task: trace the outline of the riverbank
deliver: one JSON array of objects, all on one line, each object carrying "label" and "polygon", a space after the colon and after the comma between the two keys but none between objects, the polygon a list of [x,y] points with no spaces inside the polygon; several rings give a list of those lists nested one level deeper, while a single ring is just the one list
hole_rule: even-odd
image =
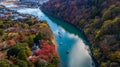
[{"label": "riverbank", "polygon": [[[119,33],[120,28],[119,25],[120,21],[119,17],[120,13],[119,8],[120,10],[120,1],[117,0],[113,2],[113,1],[106,0],[106,1],[87,1],[77,1],[79,0],[71,1],[67,0],[65,1],[61,1],[56,0],[52,1],[48,1],[47,3],[43,4],[42,9],[48,13],[58,18],[61,18],[63,20],[69,21],[69,23],[71,23],[77,27],[81,27],[83,30],[88,39],[91,44],[92,50],[93,55],[101,67],[103,66],[107,67],[118,67],[120,66],[119,61],[120,57],[119,44],[119,38],[120,40]],[[104,4],[107,3],[109,4]],[[51,8],[53,9],[48,9]],[[99,8],[101,9],[96,9]]]},{"label": "riverbank", "polygon": [[[50,18],[50,16],[54,17],[54,18],[64,22],[70,24],[72,26],[76,29],[80,31],[84,34],[85,34],[83,29],[79,27],[80,28],[77,27],[71,23],[61,19],[53,15],[48,13],[48,12],[41,8],[39,9],[43,12]],[[79,37],[85,38],[83,40],[89,45],[90,45],[88,40],[86,36],[87,35],[83,35],[83,37],[81,36]],[[65,26],[63,26],[64,27],[65,29]],[[69,31],[70,32],[73,30]],[[58,24],[59,24],[59,23],[58,22]],[[68,28],[66,28],[66,29],[67,29]]]},{"label": "riverbank", "polygon": [[52,18],[52,15],[50,18],[50,15],[46,15],[39,9],[33,9],[28,8],[24,9],[21,9],[17,11],[24,14],[31,14],[38,17],[40,20],[44,20],[48,21],[48,23],[55,36],[58,46],[57,46],[58,48],[56,49],[58,49],[61,62],[60,63],[61,67],[80,67],[78,66],[85,67],[90,67],[94,66],[92,64],[93,62],[89,53],[91,52],[89,52],[89,48],[86,44],[85,46],[86,43],[84,42],[86,41],[83,33],[75,28],[73,25],[66,23],[55,18]]},{"label": "riverbank", "polygon": [[1,9],[0,16],[0,49],[0,67],[5,67],[7,63],[8,65],[6,66],[11,66],[11,65],[16,67],[30,67],[43,66],[47,67],[52,66],[58,67],[59,65],[59,59],[56,45],[55,40],[53,33],[50,28],[48,24],[44,21],[39,20],[35,17],[27,14],[21,14],[15,11],[8,9],[4,6],[0,6],[0,11]]},{"label": "riverbank", "polygon": [[[93,50],[92,52],[93,48],[92,50],[92,45],[87,38],[86,35],[83,35],[85,39],[82,40],[85,40],[86,46],[87,44],[90,48],[90,50],[91,54],[90,54],[95,64],[95,67],[99,67],[99,65],[97,61],[94,57],[93,54]],[[73,24],[61,19],[56,17],[56,16],[53,15],[48,13],[48,12],[41,8],[40,8],[42,11],[43,12],[49,17],[48,15],[49,15],[59,20],[67,23],[75,27],[77,30],[82,31],[83,34],[85,34],[84,30],[79,27],[79,28],[74,25]],[[93,63],[93,65],[94,65],[94,64]]]}]

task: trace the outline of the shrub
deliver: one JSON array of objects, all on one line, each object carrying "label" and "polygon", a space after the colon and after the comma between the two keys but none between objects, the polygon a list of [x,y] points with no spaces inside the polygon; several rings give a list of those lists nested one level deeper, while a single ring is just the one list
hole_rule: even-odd
[{"label": "shrub", "polygon": [[25,50],[20,50],[20,51],[17,56],[17,60],[18,59],[26,61],[27,60],[27,56],[25,52]]},{"label": "shrub", "polygon": [[55,47],[55,45],[45,45],[41,46],[41,49],[39,50],[37,50],[33,53],[36,55],[40,57],[40,58],[45,60],[49,62],[53,59],[53,55],[54,56],[56,52]]},{"label": "shrub", "polygon": [[54,66],[55,64],[55,67],[58,67],[60,61],[58,60],[60,60],[58,56],[56,55],[55,55],[52,60],[51,62]]},{"label": "shrub", "polygon": [[1,28],[5,27],[2,25],[4,24],[1,20],[0,23],[0,28]]},{"label": "shrub", "polygon": [[112,22],[112,20],[106,20],[105,22],[104,20],[103,26],[101,28],[101,34],[106,34],[111,33],[110,29],[108,28],[111,28]]},{"label": "shrub", "polygon": [[47,23],[47,21],[45,20],[41,21],[44,23]]},{"label": "shrub", "polygon": [[104,21],[103,25],[101,29],[101,33],[104,34],[114,34],[119,33],[119,25],[120,21],[119,17],[116,17],[116,18],[112,20],[108,20]]},{"label": "shrub", "polygon": [[24,28],[29,28],[29,25],[28,24],[24,24]]},{"label": "shrub", "polygon": [[0,67],[13,67],[14,66],[11,61],[4,59],[0,59]]},{"label": "shrub", "polygon": [[101,67],[107,67],[107,63],[103,62],[102,62],[100,66]]},{"label": "shrub", "polygon": [[[12,47],[8,50],[7,54],[8,58],[10,58],[10,56],[14,56],[14,57],[17,57],[18,56],[18,54],[21,54],[21,52],[25,52],[26,55],[28,56],[29,52],[31,52],[30,48],[22,43],[16,44],[15,46]],[[24,51],[23,50],[24,50]],[[19,53],[20,52],[20,53]]]},{"label": "shrub", "polygon": [[44,39],[46,39],[44,35],[40,32],[39,33],[34,39],[34,43],[39,43],[39,40]]},{"label": "shrub", "polygon": [[116,6],[117,5],[111,5],[109,8],[109,10],[113,10]]},{"label": "shrub", "polygon": [[120,7],[116,7],[111,11],[116,14],[119,13],[120,13]]},{"label": "shrub", "polygon": [[28,42],[29,45],[32,46],[34,45],[34,41],[35,35],[30,35],[28,38],[29,41]]},{"label": "shrub", "polygon": [[106,10],[103,14],[103,20],[106,20],[111,18],[111,10]]},{"label": "shrub", "polygon": [[56,67],[56,66],[50,63],[48,63],[46,67]]},{"label": "shrub", "polygon": [[46,22],[47,21],[42,21],[45,23],[41,23],[40,26],[40,28],[45,28],[43,27],[48,28],[49,27],[47,23]]},{"label": "shrub", "polygon": [[16,57],[21,49],[19,46],[14,46],[8,50],[7,53],[8,58],[10,58],[10,56],[12,56]]},{"label": "shrub", "polygon": [[47,62],[45,60],[39,59],[35,62],[34,66],[37,67],[46,67],[47,66]]},{"label": "shrub", "polygon": [[114,53],[110,55],[110,59],[114,61],[118,59],[120,59],[120,51],[118,51],[114,52]]},{"label": "shrub", "polygon": [[3,34],[3,29],[0,29],[0,36],[4,35]]},{"label": "shrub", "polygon": [[16,59],[16,61],[15,59],[16,63],[14,63],[20,67],[28,67],[27,62],[26,62],[22,60]]},{"label": "shrub", "polygon": [[101,53],[99,48],[93,48],[93,54],[96,58],[100,58],[100,55]]},{"label": "shrub", "polygon": [[30,48],[31,47],[34,45],[34,41],[35,35],[29,35],[31,36],[26,36],[24,37],[24,41],[28,43]]},{"label": "shrub", "polygon": [[81,19],[79,23],[80,28],[82,26],[83,26],[86,21],[84,20],[86,19]]}]

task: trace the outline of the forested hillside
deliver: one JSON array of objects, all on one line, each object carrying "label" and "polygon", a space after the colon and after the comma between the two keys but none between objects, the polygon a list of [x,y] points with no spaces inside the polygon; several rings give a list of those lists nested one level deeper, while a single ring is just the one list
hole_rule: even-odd
[{"label": "forested hillside", "polygon": [[45,11],[49,14],[53,15],[58,18],[68,22],[72,24],[78,28],[82,28],[91,44],[92,44],[92,49],[93,55],[97,61],[99,63],[100,67],[119,67],[120,65],[120,0],[49,0],[48,2],[43,4],[41,8],[41,9]]},{"label": "forested hillside", "polygon": [[0,67],[58,67],[59,59],[56,47],[56,43],[54,43],[55,39],[54,40],[54,36],[49,26],[45,20],[41,21],[35,17],[31,15],[25,14],[21,14],[13,10],[11,10],[2,5],[0,5]]}]

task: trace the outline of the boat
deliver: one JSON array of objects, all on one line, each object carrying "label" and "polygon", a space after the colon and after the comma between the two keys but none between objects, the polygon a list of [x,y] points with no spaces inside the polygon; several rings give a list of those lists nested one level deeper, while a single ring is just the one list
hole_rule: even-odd
[{"label": "boat", "polygon": [[58,34],[61,34],[59,31]]},{"label": "boat", "polygon": [[61,43],[60,41],[60,45],[63,45],[62,41]]},{"label": "boat", "polygon": [[62,38],[61,34],[60,36],[59,34],[59,38]]},{"label": "boat", "polygon": [[69,54],[71,52],[68,50],[67,49],[66,54]]}]

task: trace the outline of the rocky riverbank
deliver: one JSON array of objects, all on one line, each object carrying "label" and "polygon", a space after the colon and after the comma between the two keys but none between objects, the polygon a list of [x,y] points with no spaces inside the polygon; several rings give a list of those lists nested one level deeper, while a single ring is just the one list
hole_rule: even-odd
[{"label": "rocky riverbank", "polygon": [[40,66],[47,67],[58,67],[59,65],[59,59],[56,47],[55,39],[53,34],[49,26],[46,22],[45,20],[41,21],[39,20],[35,17],[31,15],[23,14],[21,14],[13,10],[11,10],[7,8],[4,6],[0,5],[0,38],[0,67],[42,67]]},{"label": "rocky riverbank", "polygon": [[82,28],[91,44],[92,44],[92,49],[93,55],[97,61],[99,63],[100,67],[119,67],[120,65],[120,44],[120,26],[120,1],[118,0],[84,0],[73,0],[75,1],[67,0],[49,0],[46,4],[45,2],[41,8],[48,13],[56,17],[64,20],[65,21],[69,22],[74,25],[78,28]]}]

